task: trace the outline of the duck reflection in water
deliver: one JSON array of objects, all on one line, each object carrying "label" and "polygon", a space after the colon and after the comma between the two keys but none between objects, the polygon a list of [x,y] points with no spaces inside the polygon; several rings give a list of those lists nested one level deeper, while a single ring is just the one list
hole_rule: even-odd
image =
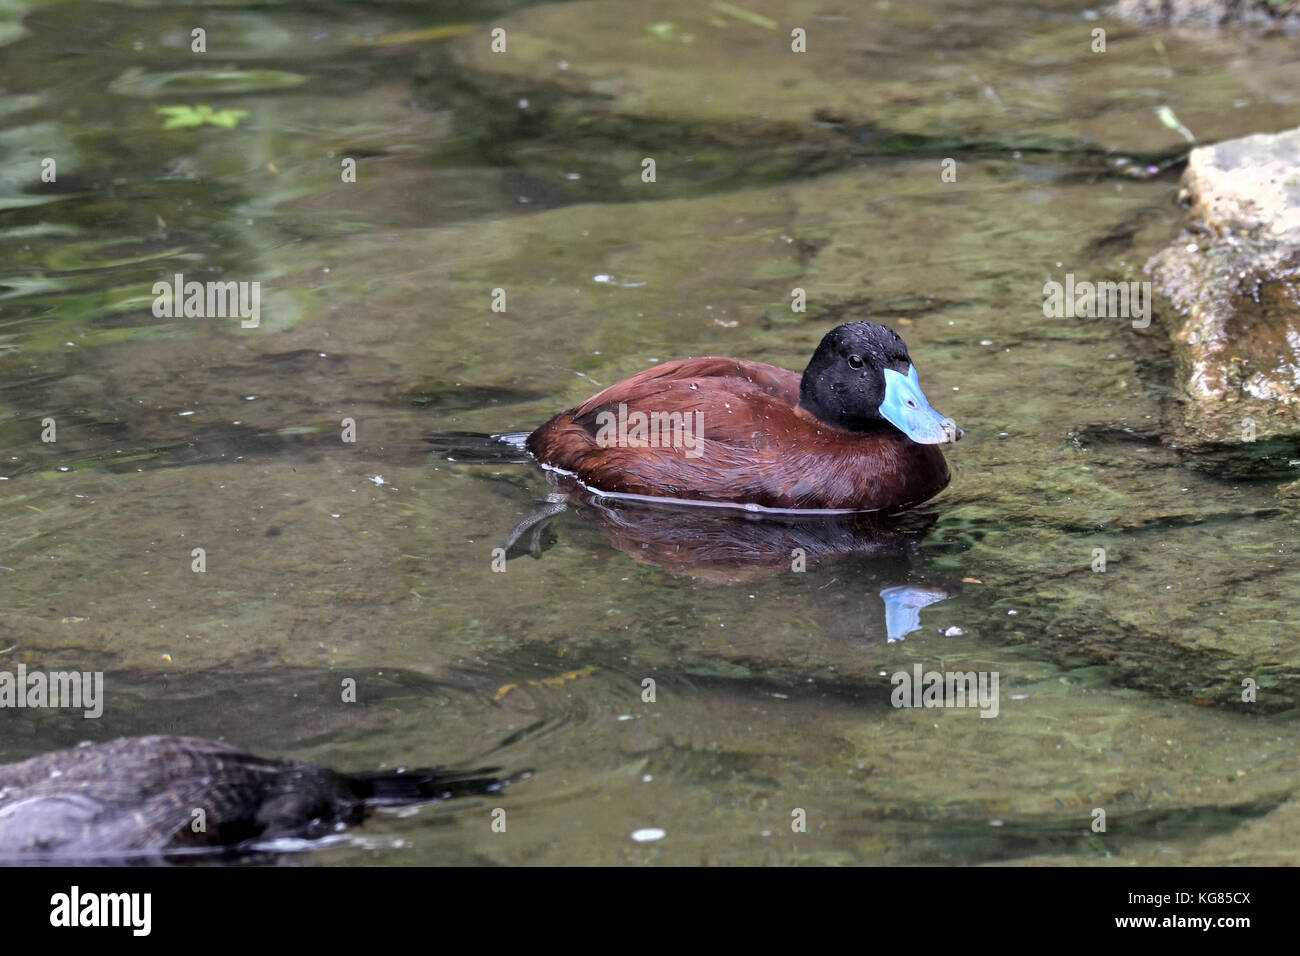
[{"label": "duck reflection in water", "polygon": [[[614,547],[639,563],[656,566],[673,575],[718,584],[736,584],[793,572],[811,585],[800,572],[822,568],[831,561],[842,563],[845,573],[834,575],[828,584],[818,575],[815,604],[831,631],[844,630],[844,622],[871,618],[868,634],[877,634],[883,616],[885,639],[895,641],[920,628],[920,609],[953,596],[959,586],[944,582],[919,582],[908,558],[938,516],[915,511],[889,519],[868,513],[752,514],[732,509],[663,505],[649,501],[594,493],[569,476],[551,474],[554,489],[542,504],[507,536],[504,546],[507,560],[528,556],[538,559],[558,542],[557,518],[570,508],[599,528]],[[864,608],[864,586],[871,581]]]}]

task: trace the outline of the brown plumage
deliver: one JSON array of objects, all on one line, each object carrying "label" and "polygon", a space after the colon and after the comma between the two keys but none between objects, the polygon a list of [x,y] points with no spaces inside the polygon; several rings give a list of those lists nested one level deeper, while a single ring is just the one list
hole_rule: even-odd
[{"label": "brown plumage", "polygon": [[[727,358],[700,358],[667,362],[608,387],[579,406],[557,415],[530,435],[525,446],[543,464],[573,473],[588,487],[605,492],[769,508],[897,511],[919,503],[940,492],[949,481],[948,467],[938,446],[914,442],[885,420],[863,420],[851,429],[828,424],[800,404],[801,388],[808,389],[807,376],[766,364]],[[683,442],[669,447],[637,447],[597,442],[602,411],[618,416],[620,406],[647,414],[700,413],[703,432],[698,457],[691,456]]]}]

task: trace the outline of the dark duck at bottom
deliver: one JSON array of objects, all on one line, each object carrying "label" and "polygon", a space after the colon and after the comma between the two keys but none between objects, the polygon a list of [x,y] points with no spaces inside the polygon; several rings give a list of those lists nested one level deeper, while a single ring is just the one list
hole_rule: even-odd
[{"label": "dark duck at bottom", "polygon": [[347,775],[311,764],[258,757],[223,743],[195,737],[148,736],[123,738],[46,753],[0,767],[0,860],[17,861],[32,857],[52,859],[124,859],[230,848],[283,837],[317,838],[361,821],[373,807],[409,805],[501,790],[508,782],[489,775],[494,771],[450,771],[437,768]]},{"label": "dark duck at bottom", "polygon": [[896,512],[936,496],[949,482],[949,471],[939,445],[957,441],[964,433],[928,404],[903,339],[891,329],[867,320],[838,326],[824,336],[802,375],[764,363],[712,357],[671,361],[636,374],[551,419],[526,438],[525,447],[541,464],[574,475],[592,491],[751,508]]}]

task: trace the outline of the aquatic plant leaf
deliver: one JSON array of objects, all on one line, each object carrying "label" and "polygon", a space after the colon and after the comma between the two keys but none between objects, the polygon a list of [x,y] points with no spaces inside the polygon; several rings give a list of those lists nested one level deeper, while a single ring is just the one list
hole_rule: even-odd
[{"label": "aquatic plant leaf", "polygon": [[722,2],[716,2],[711,5],[716,11],[759,27],[771,30],[777,29],[777,22],[765,16],[730,3]]},{"label": "aquatic plant leaf", "polygon": [[247,110],[237,109],[226,109],[216,112],[210,106],[202,105],[195,107],[181,105],[157,107],[156,112],[167,117],[163,129],[190,128],[208,124],[224,128],[235,128],[241,120],[250,115]]},{"label": "aquatic plant leaf", "polygon": [[456,24],[427,28],[393,32],[365,42],[369,46],[388,46],[445,39],[467,34],[481,28],[479,24]]}]

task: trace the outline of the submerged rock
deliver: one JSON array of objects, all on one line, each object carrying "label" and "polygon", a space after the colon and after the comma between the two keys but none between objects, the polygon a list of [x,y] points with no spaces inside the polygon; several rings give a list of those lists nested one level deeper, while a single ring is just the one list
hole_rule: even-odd
[{"label": "submerged rock", "polygon": [[1185,396],[1181,440],[1192,443],[1243,444],[1300,434],[1300,129],[1274,135],[1262,134],[1193,150],[1179,197],[1190,202],[1194,219],[1172,244],[1146,263],[1158,289],[1178,311],[1171,325],[1179,387]]},{"label": "submerged rock", "polygon": [[1185,26],[1219,26],[1231,24],[1285,22],[1300,26],[1300,4],[1275,0],[1119,0],[1112,12],[1120,18],[1143,24]]},{"label": "submerged rock", "polygon": [[[1113,28],[1108,40],[1082,11],[1039,11],[1027,32],[1021,12],[999,4],[850,4],[832,11],[815,0],[750,0],[744,5],[761,23],[688,0],[663,0],[650,11],[634,0],[577,0],[530,5],[498,21],[508,43],[494,48],[484,33],[467,34],[429,53],[429,75],[455,74],[466,98],[460,111],[511,154],[511,164],[545,178],[578,168],[588,182],[601,172],[592,157],[606,157],[622,174],[602,181],[604,202],[612,189],[639,189],[642,157],[656,158],[660,194],[689,180],[736,188],[845,168],[866,156],[895,155],[947,157],[1023,152],[1037,159],[1056,153],[1086,158],[1092,167],[1138,179],[1182,152],[1183,143],[1153,117],[1149,91],[1166,70],[1143,55],[1107,55],[1125,43],[1127,31]],[[1198,135],[1222,138],[1244,131],[1242,110],[1202,109],[1200,104],[1254,100],[1244,80],[1215,65],[1178,76],[1180,116]],[[1115,96],[1119,89],[1144,91],[1140,96]]]}]

